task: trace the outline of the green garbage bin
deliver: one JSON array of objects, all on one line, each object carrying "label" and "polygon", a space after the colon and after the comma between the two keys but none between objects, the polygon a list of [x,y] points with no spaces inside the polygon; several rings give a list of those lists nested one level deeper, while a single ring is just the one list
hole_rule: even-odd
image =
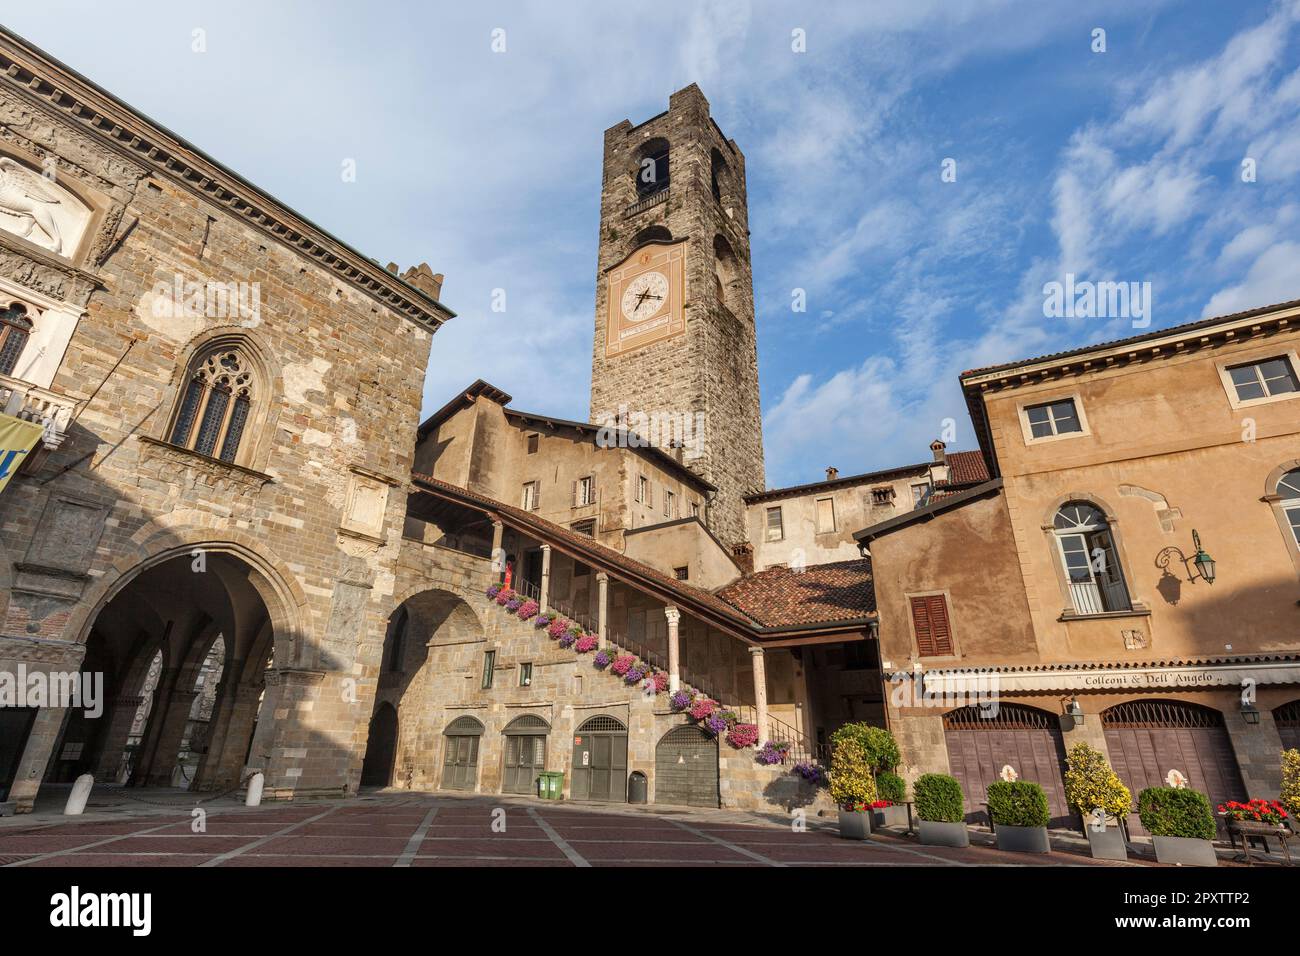
[{"label": "green garbage bin", "polygon": [[557,771],[544,771],[539,774],[538,782],[539,798],[550,800],[563,800],[564,773]]}]

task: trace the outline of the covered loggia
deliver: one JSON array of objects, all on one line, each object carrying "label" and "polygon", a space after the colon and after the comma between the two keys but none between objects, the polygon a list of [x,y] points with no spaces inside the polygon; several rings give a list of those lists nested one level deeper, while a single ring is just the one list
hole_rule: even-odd
[{"label": "covered loggia", "polygon": [[270,614],[252,578],[257,572],[233,554],[197,550],[142,568],[106,602],[90,623],[82,671],[104,675],[103,713],[96,718],[81,710],[70,711],[46,778],[64,782],[89,771],[100,783],[210,790],[238,785],[249,752],[273,644]]}]

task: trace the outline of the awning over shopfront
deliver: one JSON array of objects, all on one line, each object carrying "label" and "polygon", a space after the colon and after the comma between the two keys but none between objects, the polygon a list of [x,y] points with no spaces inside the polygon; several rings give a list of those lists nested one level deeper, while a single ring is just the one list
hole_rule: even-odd
[{"label": "awning over shopfront", "polygon": [[17,471],[29,454],[38,448],[44,431],[42,424],[27,421],[8,415],[0,414],[0,493],[4,490],[10,479]]},{"label": "awning over shopfront", "polygon": [[923,674],[926,693],[941,694],[963,693],[976,684],[987,688],[995,684],[998,691],[1012,693],[1101,691],[1120,692],[1227,687],[1241,687],[1252,681],[1256,685],[1300,683],[1300,659],[1288,656],[1271,659],[1092,665],[1066,665],[1040,669],[1024,668],[953,670],[933,671]]}]

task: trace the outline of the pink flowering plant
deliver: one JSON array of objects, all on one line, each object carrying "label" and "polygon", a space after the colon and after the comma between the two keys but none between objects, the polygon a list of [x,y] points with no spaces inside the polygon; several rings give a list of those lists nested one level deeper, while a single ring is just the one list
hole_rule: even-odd
[{"label": "pink flowering plant", "polygon": [[577,653],[587,653],[597,648],[599,641],[597,635],[587,634],[579,638],[575,643],[574,648]]},{"label": "pink flowering plant", "polygon": [[691,718],[698,721],[707,719],[714,713],[715,705],[713,701],[706,697],[700,697],[693,701],[689,710],[689,714]]},{"label": "pink flowering plant", "polygon": [[516,595],[513,589],[503,588],[497,594],[495,598],[497,604],[503,606],[516,597]]},{"label": "pink flowering plant", "polygon": [[530,599],[523,602],[516,611],[517,616],[523,620],[527,620],[535,616],[539,610],[539,604],[534,600]]},{"label": "pink flowering plant", "polygon": [[626,675],[636,662],[636,658],[632,655],[628,654],[623,654],[615,658],[611,665],[611,670],[620,676]]},{"label": "pink flowering plant", "polygon": [[667,691],[670,685],[669,675],[665,672],[661,671],[655,671],[652,676],[653,687],[656,694],[661,694]]},{"label": "pink flowering plant", "polygon": [[743,723],[734,723],[727,734],[727,741],[734,749],[744,749],[756,745],[758,741],[758,731],[756,725]]},{"label": "pink flowering plant", "polygon": [[565,634],[568,630],[568,622],[562,618],[556,617],[547,628],[548,636],[552,639],[557,640]]}]

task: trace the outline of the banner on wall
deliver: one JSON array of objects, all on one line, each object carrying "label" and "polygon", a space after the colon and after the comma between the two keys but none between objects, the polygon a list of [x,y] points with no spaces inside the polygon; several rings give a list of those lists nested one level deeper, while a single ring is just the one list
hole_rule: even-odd
[{"label": "banner on wall", "polygon": [[12,416],[0,414],[0,493],[4,490],[10,479],[18,470],[29,453],[34,452],[39,446],[44,430],[41,424],[22,420]]}]

